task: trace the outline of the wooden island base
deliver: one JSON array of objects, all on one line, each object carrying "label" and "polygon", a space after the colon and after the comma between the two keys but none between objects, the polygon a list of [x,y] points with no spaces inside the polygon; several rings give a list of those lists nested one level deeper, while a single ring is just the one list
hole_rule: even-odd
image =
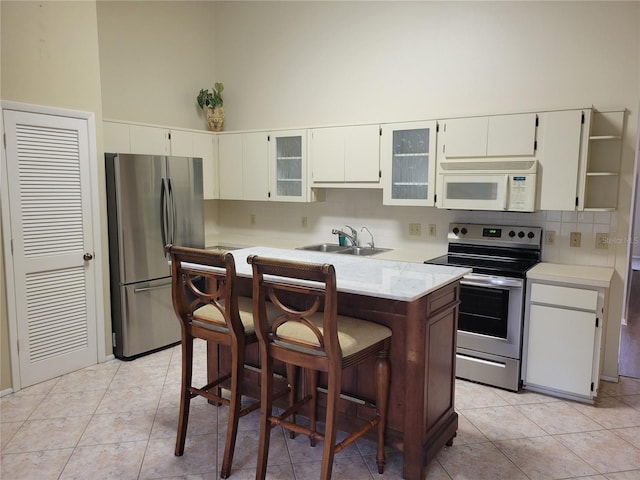
[{"label": "wooden island base", "polygon": [[[456,336],[459,300],[459,281],[455,280],[413,301],[408,302],[339,292],[339,313],[387,325],[393,332],[390,356],[391,366],[391,387],[386,438],[387,444],[403,451],[403,478],[410,480],[423,480],[426,466],[445,444],[451,445],[458,426],[458,416],[454,409]],[[364,400],[361,404],[342,401],[339,423],[348,430],[357,425],[360,419],[369,417],[371,411],[366,399],[375,399],[371,363],[364,363],[344,371],[342,385],[344,394]],[[224,349],[218,350],[217,345],[210,345],[208,351],[209,378],[217,378],[218,369],[227,370],[229,365]],[[259,398],[259,373],[247,371],[244,384],[246,395]],[[258,353],[256,344],[247,354],[247,363],[258,366]],[[241,290],[246,296],[250,290],[243,283]],[[320,410],[324,400],[320,395]],[[241,279],[249,283],[250,279]]]}]

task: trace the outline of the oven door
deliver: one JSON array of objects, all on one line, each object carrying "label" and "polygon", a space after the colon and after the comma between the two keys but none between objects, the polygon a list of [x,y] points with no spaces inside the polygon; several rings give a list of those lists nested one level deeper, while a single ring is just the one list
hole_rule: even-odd
[{"label": "oven door", "polygon": [[475,351],[517,359],[521,357],[521,341],[523,310],[523,279],[474,274],[464,276],[461,282],[459,317],[457,341],[459,347]]}]

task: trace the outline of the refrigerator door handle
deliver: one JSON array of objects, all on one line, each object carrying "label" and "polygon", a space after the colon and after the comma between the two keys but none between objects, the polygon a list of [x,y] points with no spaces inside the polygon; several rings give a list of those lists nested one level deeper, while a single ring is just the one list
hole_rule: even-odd
[{"label": "refrigerator door handle", "polygon": [[168,243],[167,240],[168,213],[167,204],[168,188],[167,190],[166,178],[162,178],[161,190],[160,195],[160,220],[162,243],[162,249]]},{"label": "refrigerator door handle", "polygon": [[171,233],[171,243],[174,244],[176,239],[177,221],[177,213],[176,202],[174,194],[172,185],[171,178],[168,178],[169,196],[170,201],[169,202],[170,209],[171,209],[169,213],[170,217],[170,225],[171,225],[170,229]]}]

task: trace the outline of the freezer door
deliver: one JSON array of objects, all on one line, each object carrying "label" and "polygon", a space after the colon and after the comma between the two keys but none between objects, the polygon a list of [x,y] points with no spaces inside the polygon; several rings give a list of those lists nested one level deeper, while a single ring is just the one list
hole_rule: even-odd
[{"label": "freezer door", "polygon": [[118,316],[114,315],[114,324],[115,342],[114,351],[116,356],[120,358],[131,358],[162,347],[180,342],[181,338],[180,325],[173,309],[171,295],[171,278],[122,286],[120,290],[121,300],[121,309]]},{"label": "freezer door", "polygon": [[115,193],[115,199],[117,214],[117,232],[110,229],[109,236],[116,235],[116,239],[110,238],[110,245],[117,245],[119,261],[119,283],[131,283],[165,277],[171,273],[165,255],[162,236],[163,214],[161,206],[161,198],[166,170],[166,157],[146,155],[134,155],[120,154],[114,157]]},{"label": "freezer door", "polygon": [[200,248],[204,247],[203,185],[202,158],[168,157],[167,162],[167,181],[170,199],[169,206],[170,211],[169,216],[170,232],[169,241],[176,245]]}]

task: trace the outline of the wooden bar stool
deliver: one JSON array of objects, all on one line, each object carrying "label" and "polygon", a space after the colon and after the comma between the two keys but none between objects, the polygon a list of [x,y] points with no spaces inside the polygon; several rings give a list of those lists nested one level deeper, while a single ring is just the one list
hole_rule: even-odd
[{"label": "wooden bar stool", "polygon": [[[372,428],[377,427],[377,462],[379,474],[383,472],[385,462],[384,440],[390,380],[389,348],[392,332],[386,326],[337,314],[337,292],[334,266],[327,264],[314,264],[260,257],[253,255],[246,259],[253,269],[253,295],[255,330],[260,344],[261,374],[261,410],[260,435],[256,479],[265,479],[271,427],[280,425],[291,431],[308,435],[313,447],[316,439],[324,440],[321,473],[321,479],[327,480],[331,478],[334,455]],[[374,372],[376,387],[376,413],[371,419],[336,446],[338,403],[340,396],[342,370],[360,363],[372,356],[376,357]],[[273,359],[304,368],[306,381],[304,398],[291,405],[279,416],[272,415]],[[324,435],[316,431],[317,390],[317,372],[325,372],[327,376],[327,399]],[[296,423],[292,415],[305,403],[309,404],[309,428]],[[268,304],[277,307],[277,312],[269,311]]]},{"label": "wooden bar stool", "polygon": [[[181,325],[182,367],[181,396],[175,455],[181,456],[184,452],[191,398],[202,396],[217,405],[229,405],[229,413],[224,452],[220,476],[225,479],[230,476],[239,418],[259,408],[261,404],[257,401],[241,410],[242,387],[245,364],[245,346],[257,342],[254,327],[251,298],[237,296],[235,260],[230,253],[224,253],[169,245],[165,248],[170,255],[172,274],[172,297],[174,308]],[[199,389],[192,385],[193,353],[193,344],[195,338],[231,347],[231,371]],[[230,398],[223,398],[221,390],[221,384],[230,380]],[[284,392],[279,392],[279,396],[294,389],[289,388]]]}]

